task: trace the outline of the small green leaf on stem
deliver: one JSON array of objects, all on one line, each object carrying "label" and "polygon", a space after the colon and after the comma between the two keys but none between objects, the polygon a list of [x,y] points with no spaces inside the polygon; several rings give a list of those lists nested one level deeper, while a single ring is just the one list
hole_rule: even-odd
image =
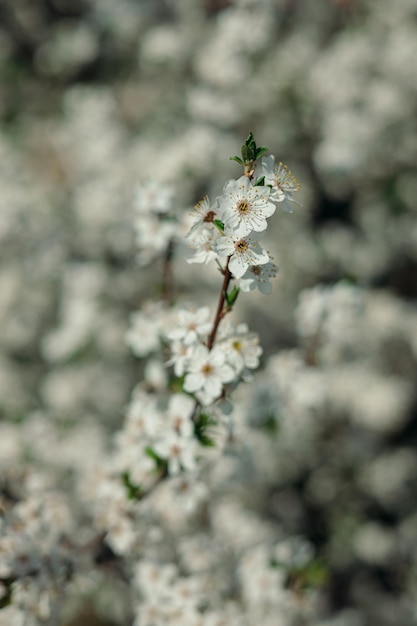
[{"label": "small green leaf on stem", "polygon": [[223,233],[224,233],[224,225],[222,221],[220,220],[215,219],[214,221],[213,219],[213,223],[218,230]]},{"label": "small green leaf on stem", "polygon": [[145,450],[146,455],[155,461],[156,466],[158,470],[165,470],[167,466],[167,461],[158,455],[151,447],[147,447]]},{"label": "small green leaf on stem", "polygon": [[269,150],[269,148],[265,146],[263,146],[256,149],[255,159],[257,159],[259,158]]},{"label": "small green leaf on stem", "polygon": [[237,299],[238,295],[240,291],[239,287],[235,286],[234,286],[230,292],[225,294],[225,298],[228,306],[231,307],[233,306]]},{"label": "small green leaf on stem", "polygon": [[127,471],[122,474],[122,481],[127,493],[127,499],[132,500],[140,499],[142,492],[142,488],[131,481],[130,475]]}]

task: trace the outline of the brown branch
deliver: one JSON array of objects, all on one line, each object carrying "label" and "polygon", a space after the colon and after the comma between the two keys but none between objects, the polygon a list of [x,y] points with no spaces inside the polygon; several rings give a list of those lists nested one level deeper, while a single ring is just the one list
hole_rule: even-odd
[{"label": "brown branch", "polygon": [[213,325],[213,327],[208,340],[207,346],[210,351],[213,347],[219,325],[227,310],[224,309],[224,305],[226,298],[227,291],[232,275],[229,269],[229,263],[231,256],[230,254],[227,259],[226,265],[224,271],[224,278],[219,298],[216,314]]}]

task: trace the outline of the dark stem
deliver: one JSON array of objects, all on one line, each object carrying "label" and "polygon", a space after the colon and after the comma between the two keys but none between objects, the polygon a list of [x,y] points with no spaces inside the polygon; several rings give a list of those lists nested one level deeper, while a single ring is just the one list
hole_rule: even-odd
[{"label": "dark stem", "polygon": [[174,299],[174,278],[172,262],[174,250],[174,243],[172,239],[168,244],[165,253],[163,260],[162,275],[162,281],[161,290],[163,299],[168,303],[172,303]]},{"label": "dark stem", "polygon": [[227,259],[226,265],[224,271],[224,278],[219,298],[218,305],[214,322],[213,327],[208,340],[207,346],[210,351],[213,347],[219,325],[227,310],[224,309],[224,305],[226,298],[227,291],[232,275],[229,269],[229,263],[231,256],[230,254]]}]

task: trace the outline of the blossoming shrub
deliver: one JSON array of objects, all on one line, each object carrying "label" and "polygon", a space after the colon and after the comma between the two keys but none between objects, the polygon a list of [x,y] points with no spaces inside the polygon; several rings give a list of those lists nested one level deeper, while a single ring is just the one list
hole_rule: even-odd
[{"label": "blossoming shrub", "polygon": [[[1,624],[53,624],[212,623],[413,626],[416,620],[416,458],[415,445],[416,298],[415,155],[416,26],[414,0],[287,2],[272,0],[95,1],[30,3],[20,0],[2,0],[0,24],[0,162],[0,517]],[[302,179],[302,209],[288,215],[297,202],[296,182],[270,155],[260,155],[253,178],[239,181],[235,163],[226,161],[248,127],[289,161]],[[228,295],[233,312],[220,321],[210,355],[205,351],[216,314],[215,302],[230,251],[234,257]],[[245,267],[245,252],[264,260],[269,249],[283,269],[277,281],[274,260]],[[278,206],[274,177],[287,177],[287,196]],[[258,198],[263,212],[245,214],[245,201]],[[132,210],[131,191],[139,175],[142,181]],[[186,208],[207,192],[190,217]],[[275,205],[287,212],[267,216]],[[202,377],[202,366],[218,375]],[[129,313],[133,320],[124,341]],[[229,211],[232,199],[241,210]]]}]

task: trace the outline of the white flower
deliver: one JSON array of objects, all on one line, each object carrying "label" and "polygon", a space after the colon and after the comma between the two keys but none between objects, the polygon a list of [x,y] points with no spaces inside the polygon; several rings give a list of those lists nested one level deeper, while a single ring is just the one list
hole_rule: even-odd
[{"label": "white flower", "polygon": [[231,381],[235,376],[235,372],[226,362],[226,354],[222,348],[218,346],[209,351],[206,346],[200,345],[196,347],[184,384],[184,390],[191,393],[200,392],[199,398],[204,404],[208,404],[220,396],[223,388],[223,384]]},{"label": "white flower", "polygon": [[173,191],[171,186],[153,179],[152,179],[138,186],[135,197],[135,207],[138,213],[143,214],[154,212],[155,213],[166,213],[172,209]]},{"label": "white flower", "polygon": [[202,200],[195,205],[191,216],[196,218],[187,236],[191,236],[194,232],[203,228],[208,224],[212,224],[214,219],[216,219],[216,213],[214,209],[215,207],[211,205],[207,195]]},{"label": "white flower", "polygon": [[[217,257],[217,254],[214,249],[215,242],[219,235],[217,231],[213,228],[202,228],[194,233],[191,241],[189,242],[191,247],[195,249],[194,255],[186,259],[188,263],[202,263],[206,264]],[[191,234],[191,230],[189,234]]]},{"label": "white flower", "polygon": [[143,214],[136,218],[134,222],[135,236],[135,242],[139,249],[137,257],[138,262],[142,265],[146,265],[164,252],[172,239],[178,235],[178,226],[177,222],[170,220],[162,220],[156,215],[148,214]]},{"label": "white flower", "polygon": [[229,264],[229,268],[235,278],[239,279],[243,276],[250,266],[266,264],[269,260],[269,256],[266,250],[261,247],[258,242],[259,236],[257,233],[252,233],[243,237],[233,234],[222,237],[217,241],[216,250],[220,256],[227,256],[232,255]]},{"label": "white flower", "polygon": [[206,499],[208,495],[208,489],[206,485],[203,481],[197,479],[195,475],[189,473],[185,474],[182,474],[177,477],[172,479],[169,484],[174,493],[173,496],[176,504],[189,514],[195,511],[200,503]]},{"label": "white flower", "polygon": [[191,471],[196,470],[196,457],[198,449],[197,441],[193,438],[189,437],[185,437],[173,431],[167,431],[162,438],[155,443],[154,448],[156,453],[168,462],[168,470],[170,475],[178,475],[182,470]]},{"label": "white flower", "polygon": [[167,338],[174,341],[180,341],[186,345],[191,345],[199,341],[200,338],[205,338],[208,334],[211,328],[211,324],[208,320],[210,313],[209,307],[202,307],[196,310],[192,310],[180,309],[177,313],[176,327],[166,333]]},{"label": "white flower", "polygon": [[166,363],[167,366],[173,365],[175,375],[179,377],[183,375],[187,369],[193,350],[192,346],[186,345],[180,341],[175,341],[170,344],[171,357]]},{"label": "white flower", "polygon": [[209,404],[221,395],[223,388],[223,384],[231,381],[235,376],[235,372],[226,362],[226,355],[224,350],[218,345],[210,351],[206,346],[199,345],[195,349],[192,360],[189,366],[189,370],[185,378],[184,385],[184,389],[190,393],[194,393],[198,392],[197,397],[204,404]]},{"label": "white flower", "polygon": [[160,345],[161,317],[161,309],[151,304],[145,306],[143,311],[137,311],[131,317],[131,327],[127,332],[125,338],[127,343],[135,355],[139,357],[143,357],[148,355],[158,349]]},{"label": "white flower", "polygon": [[293,208],[288,200],[297,204],[292,195],[300,189],[300,184],[287,167],[280,162],[277,168],[275,165],[275,159],[274,155],[261,158],[262,175],[264,175],[266,184],[272,186],[270,197],[272,201],[283,203],[283,208],[289,212],[293,212]]},{"label": "white flower", "polygon": [[158,409],[153,395],[145,392],[141,389],[137,388],[134,393],[134,395],[127,412],[124,430],[134,444],[146,437],[154,437],[162,425],[161,415]]},{"label": "white flower", "polygon": [[239,286],[242,291],[247,292],[258,288],[260,292],[266,295],[271,293],[272,287],[270,279],[275,277],[278,271],[278,268],[273,262],[269,262],[262,265],[250,265],[247,270],[240,280],[239,282]]},{"label": "white flower", "polygon": [[248,234],[252,231],[264,231],[267,227],[266,218],[271,216],[275,212],[275,208],[274,204],[268,201],[271,189],[267,186],[253,186],[245,175],[237,180],[229,180],[224,187],[224,194],[217,199],[219,207],[219,212],[226,231],[233,231],[238,236],[244,236]]},{"label": "white flower", "polygon": [[262,349],[259,344],[259,337],[254,333],[250,333],[247,325],[243,323],[232,329],[232,333],[225,339],[225,344],[227,356],[227,360],[237,373],[241,373],[245,368],[256,369],[259,365],[259,358],[262,353]]},{"label": "white flower", "polygon": [[169,423],[173,431],[184,437],[193,437],[194,427],[191,418],[195,403],[192,398],[183,394],[175,394],[170,399],[166,414]]},{"label": "white flower", "polygon": [[147,560],[142,560],[138,562],[134,575],[134,585],[139,589],[146,599],[152,602],[159,602],[161,598],[165,596],[177,577],[177,570],[174,564],[169,564],[163,565]]}]

